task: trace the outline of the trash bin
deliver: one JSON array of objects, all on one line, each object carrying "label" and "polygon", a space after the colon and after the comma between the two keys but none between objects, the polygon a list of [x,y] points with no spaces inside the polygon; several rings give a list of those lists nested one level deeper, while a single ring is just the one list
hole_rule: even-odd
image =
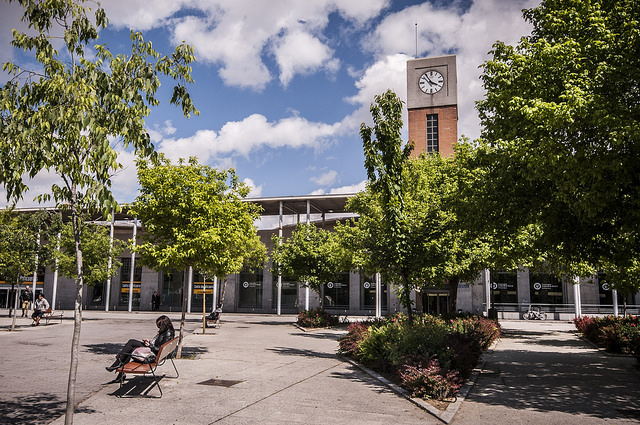
[{"label": "trash bin", "polygon": [[495,307],[491,307],[488,311],[488,318],[493,320],[497,320],[498,318],[497,310]]}]

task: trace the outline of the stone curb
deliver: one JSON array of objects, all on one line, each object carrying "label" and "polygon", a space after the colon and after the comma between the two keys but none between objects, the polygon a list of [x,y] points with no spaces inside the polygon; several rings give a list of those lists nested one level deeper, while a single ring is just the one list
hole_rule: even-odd
[{"label": "stone curb", "polygon": [[393,383],[377,373],[369,369],[357,362],[351,359],[341,356],[337,356],[342,360],[347,362],[360,369],[369,375],[375,378],[395,392],[408,400],[418,407],[428,412],[446,424],[450,423],[461,406],[469,392],[475,383],[483,368],[486,362],[479,368],[474,369],[471,375],[460,390],[454,403],[452,403],[443,411],[433,406],[424,400],[420,398],[413,397],[408,391]]}]

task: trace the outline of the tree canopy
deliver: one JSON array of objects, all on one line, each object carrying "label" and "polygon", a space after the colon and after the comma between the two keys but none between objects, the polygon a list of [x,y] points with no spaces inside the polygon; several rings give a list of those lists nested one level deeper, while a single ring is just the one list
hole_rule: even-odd
[{"label": "tree canopy", "polygon": [[[87,285],[92,285],[98,282],[102,282],[113,276],[122,264],[117,260],[125,246],[125,242],[117,239],[111,240],[109,231],[107,227],[96,224],[83,220],[81,231],[81,242],[83,253],[83,275]],[[58,268],[63,275],[73,279],[77,278],[75,251],[75,241],[71,223],[65,223],[60,234],[60,249],[55,253],[55,257],[58,261]],[[108,262],[109,256],[113,260],[110,268]]]},{"label": "tree canopy", "polygon": [[174,164],[167,158],[161,156],[156,162],[138,161],[138,176],[141,187],[139,195],[129,211],[143,223],[145,232],[140,237],[141,241],[134,249],[141,254],[144,263],[156,269],[167,270],[175,269],[182,270],[191,266],[209,277],[224,277],[229,274],[239,272],[245,265],[261,265],[265,262],[266,248],[260,240],[254,223],[260,213],[258,205],[243,201],[250,189],[238,179],[233,169],[220,171],[200,163],[194,158]]},{"label": "tree canopy", "polygon": [[162,56],[138,33],[131,32],[131,54],[114,55],[103,45],[94,45],[99,29],[107,26],[106,12],[98,5],[94,11],[81,0],[15,0],[25,8],[22,19],[32,31],[28,34],[13,29],[12,46],[33,53],[38,65],[38,69],[26,70],[11,62],[3,64],[3,69],[12,76],[0,92],[0,182],[6,186],[8,200],[18,201],[28,189],[27,180],[46,170],[61,179],[51,186],[51,191],[39,194],[37,199],[41,201],[53,200],[58,208],[70,210],[75,242],[76,262],[76,295],[73,336],[65,423],[72,424],[75,402],[75,386],[81,319],[83,272],[80,217],[83,211],[98,211],[105,214],[118,207],[111,192],[111,176],[122,166],[118,164],[116,146],[132,149],[139,155],[150,156],[155,152],[143,120],[159,102],[156,96],[161,76],[176,81],[170,102],[181,107],[184,115],[198,114],[184,85],[191,82],[191,64],[195,59],[192,48],[186,44],[180,44],[170,56]]},{"label": "tree canopy", "polygon": [[478,105],[483,130],[481,143],[484,155],[481,165],[490,175],[495,196],[492,214],[501,216],[495,224],[511,230],[535,227],[535,249],[560,274],[589,275],[599,269],[632,267],[639,253],[640,169],[640,54],[640,4],[633,0],[598,0],[581,2],[570,0],[543,0],[538,7],[524,11],[524,18],[533,25],[532,34],[513,46],[498,41],[494,46],[492,59],[484,64],[482,79],[487,95]]},{"label": "tree canopy", "polygon": [[281,243],[278,237],[273,237],[274,245],[272,253],[273,271],[289,278],[308,283],[310,288],[319,293],[323,284],[335,279],[341,271],[349,270],[350,266],[344,263],[336,232],[317,228],[314,224],[299,223],[293,232],[291,237]]},{"label": "tree canopy", "polygon": [[[53,257],[53,245],[47,242],[55,239],[57,233],[60,227],[60,216],[44,210],[29,214],[17,214],[10,209],[0,211],[0,276],[15,289],[17,299],[19,286],[23,276],[31,276],[38,266],[50,264]],[[12,330],[14,329],[16,312],[15,307],[16,299],[14,305],[9,308],[14,308],[12,318]],[[34,283],[34,294],[36,288]]]}]

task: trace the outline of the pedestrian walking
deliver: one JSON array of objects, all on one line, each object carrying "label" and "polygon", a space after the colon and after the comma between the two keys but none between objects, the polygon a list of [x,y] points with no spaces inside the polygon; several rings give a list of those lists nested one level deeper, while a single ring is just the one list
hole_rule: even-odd
[{"label": "pedestrian walking", "polygon": [[22,291],[20,298],[22,311],[22,317],[27,317],[30,309],[31,302],[33,299],[33,294],[29,286],[25,286],[27,287]]}]

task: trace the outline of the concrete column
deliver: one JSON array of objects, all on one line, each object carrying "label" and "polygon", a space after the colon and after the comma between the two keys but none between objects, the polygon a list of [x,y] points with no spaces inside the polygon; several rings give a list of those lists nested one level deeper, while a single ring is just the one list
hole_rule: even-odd
[{"label": "concrete column", "polygon": [[573,285],[574,293],[574,301],[575,313],[575,317],[578,318],[581,316],[581,308],[580,287],[580,277],[576,275],[573,279],[574,281]]},{"label": "concrete column", "polygon": [[618,296],[617,291],[618,290],[612,289],[613,310],[613,313],[615,317],[619,316]]},{"label": "concrete column", "polygon": [[[54,266],[53,287],[53,289],[51,301],[51,306],[52,310],[55,310],[56,301],[57,295],[58,273],[58,258],[56,258]],[[60,245],[61,233],[59,232],[57,236],[57,251],[61,250],[60,249]]]},{"label": "concrete column", "polygon": [[[33,273],[33,290],[32,294],[33,296],[32,305],[36,304],[35,303],[36,298],[37,278],[37,270],[39,258],[38,254],[36,252],[35,259],[35,269]],[[16,286],[16,290],[15,297],[18,298],[20,297],[19,285]],[[36,243],[39,248],[40,244],[40,232],[38,232]],[[54,309],[54,307],[52,303],[50,308]],[[44,285],[43,287],[43,294],[44,292]]]},{"label": "concrete column", "polygon": [[[277,315],[281,315],[282,288],[282,277],[281,272],[278,268],[277,289]],[[278,234],[279,238],[278,243],[281,244],[283,235],[283,201],[279,201],[279,227]]]},{"label": "concrete column", "polygon": [[214,276],[213,281],[213,301],[212,305],[214,311],[217,306],[218,290],[218,281],[217,276]]},{"label": "concrete column", "polygon": [[[305,282],[305,310],[309,310],[310,291],[309,284],[308,282]],[[307,213],[306,220],[306,224],[309,225],[310,223],[310,200],[307,200],[306,203]]]},{"label": "concrete column", "polygon": [[[108,260],[108,269],[110,270],[112,266],[112,254],[111,250],[113,246],[114,235],[115,221],[115,215],[113,209],[111,213],[110,232],[110,250]],[[112,276],[110,275],[107,280],[106,284],[105,299],[105,311],[109,311],[109,307],[111,290]],[[57,267],[56,269],[56,278],[57,276]]]},{"label": "concrete column", "polygon": [[376,273],[375,275],[376,295],[376,318],[381,318],[382,316],[382,299],[381,278],[380,273]]},{"label": "concrete column", "polygon": [[135,251],[132,249],[136,247],[137,224],[137,219],[134,218],[133,222],[132,241],[131,264],[130,274],[129,289],[128,308],[128,312],[132,312],[133,289],[134,285],[135,267]]},{"label": "concrete column", "polygon": [[187,304],[187,313],[191,313],[192,294],[193,290],[193,270],[192,266],[189,266],[187,280],[188,278],[188,283]]},{"label": "concrete column", "polygon": [[489,310],[491,307],[491,291],[490,270],[488,269],[483,269],[482,273],[482,277],[484,289],[485,307],[484,312],[486,317],[489,317]]}]

